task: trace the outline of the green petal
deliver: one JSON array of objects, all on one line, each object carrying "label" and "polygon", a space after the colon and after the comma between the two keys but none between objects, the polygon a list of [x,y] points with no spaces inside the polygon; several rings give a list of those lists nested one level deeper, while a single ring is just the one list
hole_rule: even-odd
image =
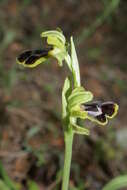
[{"label": "green petal", "polygon": [[70,113],[71,116],[74,117],[82,119],[86,119],[87,117],[87,112],[78,110],[78,107],[76,111],[76,107],[74,111],[73,109]]}]

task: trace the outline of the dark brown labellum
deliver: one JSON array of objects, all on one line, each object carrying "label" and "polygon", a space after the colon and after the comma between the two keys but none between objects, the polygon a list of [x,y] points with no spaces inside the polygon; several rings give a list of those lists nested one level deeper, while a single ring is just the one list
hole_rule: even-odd
[{"label": "dark brown labellum", "polygon": [[107,118],[111,118],[115,116],[117,112],[118,108],[118,105],[113,102],[103,102],[103,103],[99,101],[94,102],[85,104],[83,104],[84,108],[83,106],[84,111],[87,111],[88,115],[88,116],[92,117],[96,120],[103,124],[104,123],[108,122],[107,121]]},{"label": "dark brown labellum", "polygon": [[49,52],[50,51],[54,48],[50,47],[49,48],[34,50],[29,50],[25,51],[18,56],[17,59],[20,63],[25,63],[23,64],[30,65],[35,63],[33,62],[36,62],[39,58],[43,57],[47,57]]}]

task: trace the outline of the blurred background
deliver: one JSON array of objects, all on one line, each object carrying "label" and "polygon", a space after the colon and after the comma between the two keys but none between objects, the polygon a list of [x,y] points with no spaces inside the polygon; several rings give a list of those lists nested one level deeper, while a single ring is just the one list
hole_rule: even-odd
[{"label": "blurred background", "polygon": [[127,150],[126,146],[127,140],[127,62],[127,0],[61,0],[63,1],[55,0],[24,0],[20,1],[16,0],[0,0],[0,161],[1,159],[0,170],[1,182],[3,183],[8,179],[13,181],[20,190],[36,190],[36,185],[38,185],[40,190],[60,190],[61,170],[63,164],[64,148],[63,133],[61,123],[61,92],[65,77],[68,73],[67,67],[61,68],[53,61],[47,65],[40,65],[36,68],[32,69],[23,68],[16,64],[15,57],[25,50],[30,49],[42,48],[42,40],[39,35],[42,31],[55,29],[60,26],[68,40],[73,34],[80,64],[82,85],[88,90],[92,91],[95,100],[101,100],[105,101],[109,100],[117,102],[120,106],[118,115],[105,127],[101,127],[89,122],[91,133],[90,137],[79,136],[75,136],[73,148],[73,153],[70,184],[70,190],[101,190],[106,183],[116,176],[127,173]]}]

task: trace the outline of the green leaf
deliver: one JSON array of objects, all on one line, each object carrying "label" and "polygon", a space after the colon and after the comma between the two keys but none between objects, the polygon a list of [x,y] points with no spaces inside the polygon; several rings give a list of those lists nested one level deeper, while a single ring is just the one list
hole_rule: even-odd
[{"label": "green leaf", "polygon": [[0,190],[10,190],[5,183],[1,180],[0,181]]},{"label": "green leaf", "polygon": [[11,190],[19,190],[19,188],[17,188],[16,184],[10,179],[5,170],[1,162],[0,163],[0,174],[2,178],[6,184],[10,189]]},{"label": "green leaf", "polygon": [[30,128],[27,133],[27,138],[29,139],[36,135],[36,134],[40,132],[41,128],[40,126],[37,126]]},{"label": "green leaf", "polygon": [[119,176],[111,180],[102,190],[116,190],[126,187],[127,189],[127,175],[121,175],[123,176]]},{"label": "green leaf", "polygon": [[28,182],[28,190],[40,190],[40,189],[36,182],[35,182],[31,180],[29,181]]},{"label": "green leaf", "polygon": [[72,64],[72,68],[74,80],[74,85],[75,87],[80,86],[80,73],[78,60],[76,52],[75,47],[72,36],[71,38],[71,54]]},{"label": "green leaf", "polygon": [[72,124],[72,128],[73,130],[76,134],[85,135],[89,135],[89,133],[90,133],[88,129],[81,127],[75,124]]}]

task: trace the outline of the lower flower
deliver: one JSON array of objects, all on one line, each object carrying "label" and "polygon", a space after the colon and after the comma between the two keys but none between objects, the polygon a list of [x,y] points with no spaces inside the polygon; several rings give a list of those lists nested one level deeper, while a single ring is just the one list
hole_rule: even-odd
[{"label": "lower flower", "polygon": [[108,123],[108,119],[112,118],[117,114],[118,110],[118,105],[116,103],[108,101],[106,102],[95,101],[97,102],[95,102],[82,104],[81,107],[81,109],[82,111],[87,113],[87,118],[91,120],[92,121],[94,121],[102,125],[106,125]]}]

